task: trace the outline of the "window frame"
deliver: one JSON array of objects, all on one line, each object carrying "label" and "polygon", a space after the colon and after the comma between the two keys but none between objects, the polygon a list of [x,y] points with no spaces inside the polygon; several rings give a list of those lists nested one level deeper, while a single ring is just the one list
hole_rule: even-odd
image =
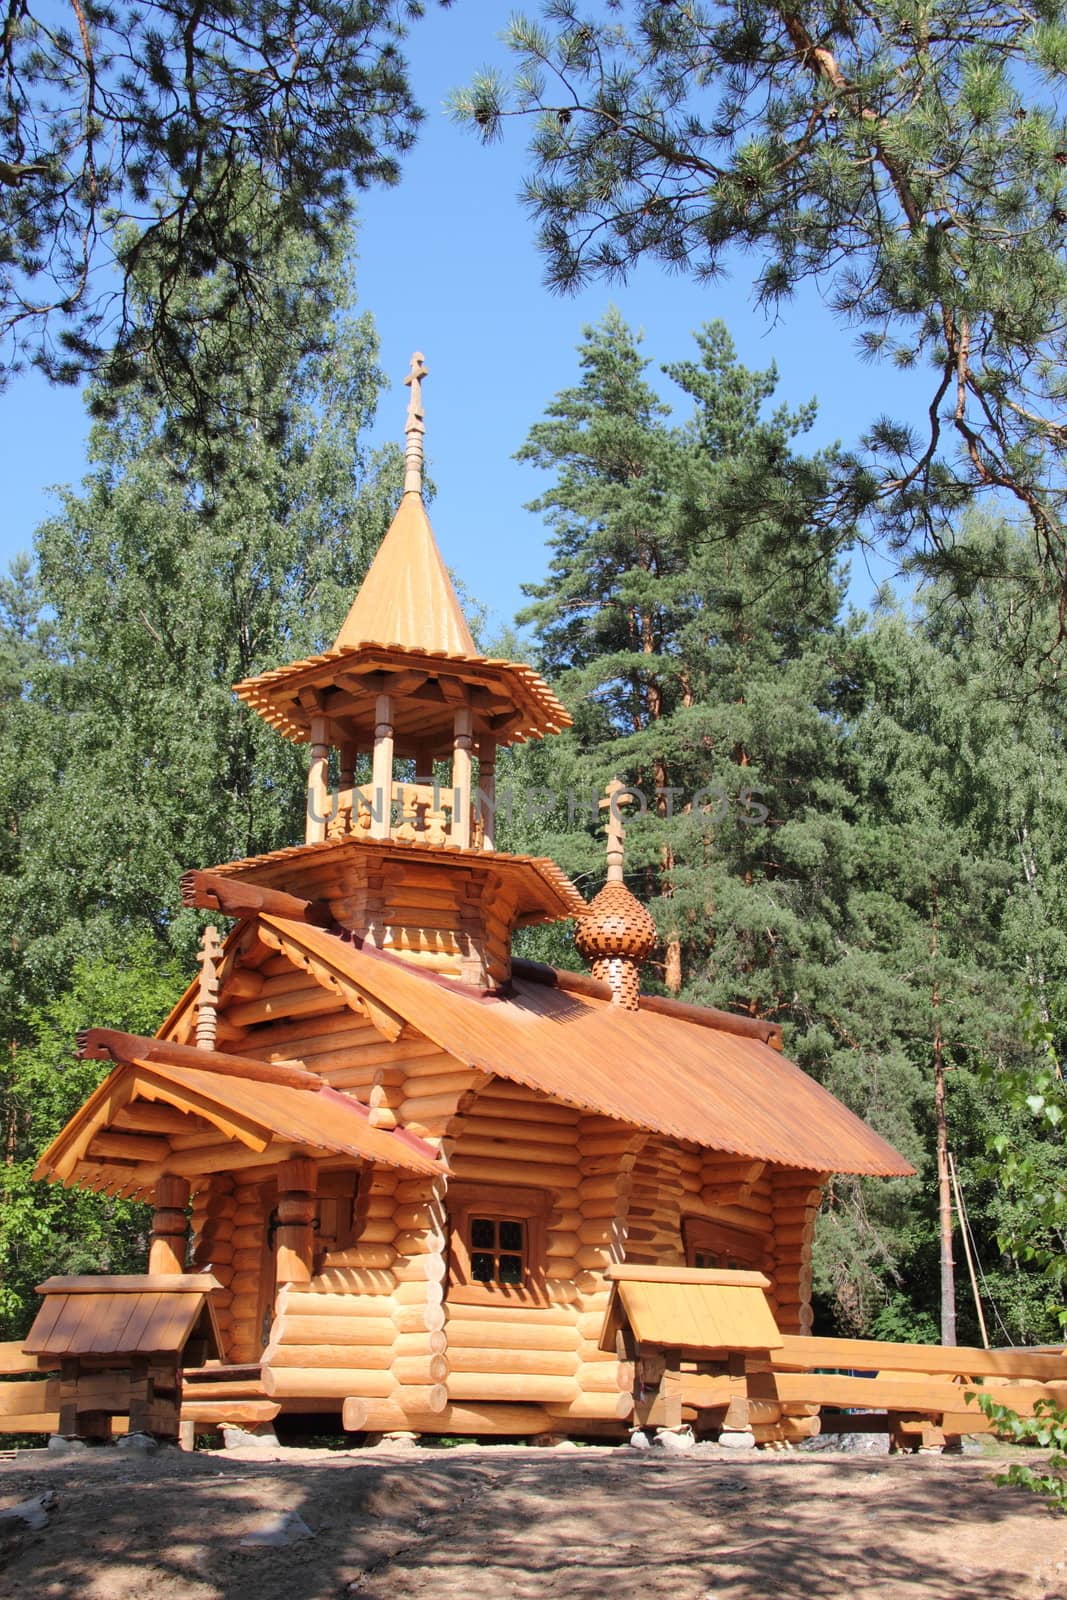
[{"label": "window frame", "polygon": [[[455,1304],[542,1307],[547,1305],[546,1266],[547,1219],[551,1204],[549,1192],[539,1189],[498,1184],[457,1182],[449,1186],[447,1198],[449,1217],[449,1249],[448,1300]],[[509,1220],[524,1224],[525,1236],[523,1283],[515,1285],[474,1281],[471,1264],[470,1226],[474,1218],[489,1218],[496,1224]]]},{"label": "window frame", "polygon": [[682,1237],[684,1246],[686,1266],[691,1268],[697,1265],[695,1258],[698,1252],[714,1253],[722,1259],[715,1264],[718,1269],[754,1271],[767,1271],[771,1242],[771,1235],[746,1230],[711,1218],[699,1216],[687,1216],[682,1219]]}]

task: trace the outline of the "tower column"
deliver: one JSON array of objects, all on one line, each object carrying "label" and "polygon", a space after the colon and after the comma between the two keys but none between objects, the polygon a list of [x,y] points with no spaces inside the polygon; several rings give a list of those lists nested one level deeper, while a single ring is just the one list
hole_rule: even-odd
[{"label": "tower column", "polygon": [[306,844],[325,840],[328,805],[328,763],[327,722],[324,716],[316,716],[311,719],[311,745],[308,775],[306,833]]},{"label": "tower column", "polygon": [[344,818],[343,825],[348,832],[353,831],[353,815],[356,803],[354,789],[355,781],[356,745],[351,741],[344,741],[340,748],[339,783],[339,794],[338,807]]},{"label": "tower column", "polygon": [[479,814],[482,828],[481,845],[484,850],[494,850],[496,795],[496,742],[487,736],[480,739],[478,747],[479,771]]},{"label": "tower column", "polygon": [[469,705],[456,707],[454,724],[452,785],[453,795],[452,843],[462,847],[469,847],[471,840],[472,791],[472,712]]},{"label": "tower column", "polygon": [[379,694],[376,699],[376,717],[372,763],[372,802],[371,837],[386,839],[390,837],[391,827],[394,748],[392,700],[390,694]]}]

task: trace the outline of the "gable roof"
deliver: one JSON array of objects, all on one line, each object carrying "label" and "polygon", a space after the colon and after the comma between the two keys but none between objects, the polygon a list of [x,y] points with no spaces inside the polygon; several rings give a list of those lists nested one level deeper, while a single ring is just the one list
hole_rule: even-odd
[{"label": "gable roof", "polygon": [[[117,1040],[130,1040],[114,1070],[72,1117],[40,1157],[33,1176],[80,1184],[109,1193],[150,1194],[161,1170],[181,1175],[228,1169],[224,1158],[216,1169],[203,1149],[173,1151],[163,1138],[142,1139],[136,1130],[136,1101],[158,1102],[203,1118],[219,1130],[220,1147],[228,1141],[242,1145],[265,1164],[292,1153],[293,1147],[377,1163],[422,1175],[437,1175],[443,1168],[435,1149],[404,1129],[393,1131],[371,1126],[369,1110],[349,1096],[324,1085],[308,1090],[150,1058],[152,1040],[142,1039],[143,1055],[136,1051],[136,1036],[114,1035]],[[108,1131],[122,1112],[128,1154],[93,1153],[94,1138]],[[138,1142],[144,1145],[144,1156],[136,1155]]]},{"label": "gable roof", "polygon": [[630,1011],[600,1000],[516,979],[509,998],[477,997],[428,980],[417,969],[354,945],[341,934],[266,914],[259,920],[282,938],[283,948],[312,957],[317,965],[358,987],[468,1067],[523,1084],[565,1103],[709,1148],[805,1170],[905,1176],[915,1169],[890,1145],[798,1067],[762,1041],[656,1013]]}]

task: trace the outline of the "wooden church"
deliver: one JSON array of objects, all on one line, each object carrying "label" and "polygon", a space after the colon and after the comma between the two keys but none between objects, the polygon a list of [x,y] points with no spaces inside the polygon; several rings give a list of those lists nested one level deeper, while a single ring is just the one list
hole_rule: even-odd
[{"label": "wooden church", "polygon": [[[640,994],[640,967],[657,942],[653,920],[622,883],[622,827],[610,821],[608,883],[589,905],[553,861],[494,850],[496,750],[564,728],[568,713],[531,668],[478,654],[433,536],[422,496],[422,361],[410,374],[405,489],[396,516],[331,650],[237,684],[236,693],[281,736],[310,746],[305,843],[186,875],[183,900],[235,919],[226,940],[206,930],[198,975],[154,1039],[94,1028],[79,1039],[81,1053],[114,1066],[41,1158],[39,1177],[146,1200],[155,1207],[148,1282],[207,1272],[218,1352],[186,1379],[182,1415],[201,1421],[265,1421],[283,1413],[342,1413],[349,1429],[461,1434],[625,1433],[635,1408],[633,1367],[603,1334],[614,1282],[624,1269],[725,1269],[722,1282],[764,1274],[768,1303],[783,1334],[811,1332],[811,1241],[823,1187],[832,1173],[906,1175],[912,1168],[875,1133],[783,1056],[775,1024]],[[515,929],[572,918],[591,975],[559,971],[511,956]]]}]

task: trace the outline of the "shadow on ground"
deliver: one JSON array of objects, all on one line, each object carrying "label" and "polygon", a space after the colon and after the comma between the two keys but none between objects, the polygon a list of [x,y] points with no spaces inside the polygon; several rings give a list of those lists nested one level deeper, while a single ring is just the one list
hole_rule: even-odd
[{"label": "shadow on ground", "polygon": [[[2,1593],[23,1600],[322,1600],[341,1595],[377,1600],[565,1600],[739,1600],[894,1597],[928,1600],[1063,1600],[1067,1593],[1067,1519],[1055,1519],[1027,1494],[995,1488],[984,1464],[957,1458],[837,1459],[785,1456],[725,1460],[602,1450],[534,1451],[497,1448],[479,1452],[351,1453],[287,1452],[282,1461],[171,1452],[133,1461],[115,1449],[57,1461],[38,1451],[0,1464],[0,1504],[54,1489],[58,1499],[47,1528],[8,1539]],[[241,1548],[241,1539],[283,1512],[297,1512],[313,1535],[282,1548]]]}]

